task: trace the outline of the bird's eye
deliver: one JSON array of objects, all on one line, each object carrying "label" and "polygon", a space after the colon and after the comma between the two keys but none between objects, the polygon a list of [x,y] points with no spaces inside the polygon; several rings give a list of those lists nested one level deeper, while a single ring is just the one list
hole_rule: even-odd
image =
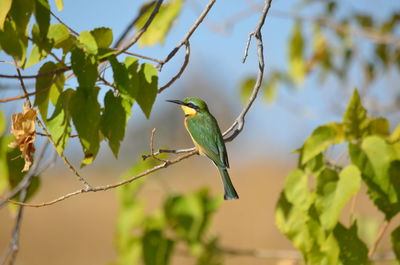
[{"label": "bird's eye", "polygon": [[192,103],[188,103],[187,106],[191,108],[194,108],[194,105]]}]

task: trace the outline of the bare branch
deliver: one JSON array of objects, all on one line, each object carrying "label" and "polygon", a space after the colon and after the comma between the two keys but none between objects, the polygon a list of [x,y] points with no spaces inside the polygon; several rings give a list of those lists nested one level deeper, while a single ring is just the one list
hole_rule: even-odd
[{"label": "bare branch", "polygon": [[14,75],[8,75],[0,74],[0,78],[17,79],[21,79],[19,78],[26,79],[32,79],[44,77],[54,74],[58,74],[71,70],[71,67],[69,66],[62,68],[44,73],[35,75],[20,75],[22,76]]},{"label": "bare branch", "polygon": [[113,189],[126,184],[150,174],[164,168],[177,163],[194,155],[197,154],[197,150],[194,151],[178,157],[177,158],[161,164],[147,170],[141,173],[131,177],[125,180],[112,184],[105,185],[101,186],[92,187],[87,189],[80,189],[57,198],[51,201],[41,203],[37,204],[31,203],[26,203],[15,201],[8,200],[9,202],[17,205],[21,205],[29,207],[42,207],[51,205],[57,203],[66,199],[83,193],[103,191]]},{"label": "bare branch", "polygon": [[186,52],[183,65],[181,66],[180,70],[168,83],[163,86],[159,88],[158,93],[160,93],[172,85],[175,81],[179,79],[185,70],[189,62],[190,54],[190,44],[188,40],[185,44],[186,48]]},{"label": "bare branch", "polygon": [[202,22],[216,1],[217,0],[210,0],[210,1],[205,8],[199,17],[195,22],[194,24],[186,34],[179,44],[171,51],[165,59],[161,61],[161,62],[158,66],[159,70],[161,71],[164,64],[168,62],[171,58],[173,58],[180,48],[188,42],[191,36],[197,28]]},{"label": "bare branch", "polygon": [[231,126],[231,127],[226,130],[223,135],[226,136],[232,132],[231,136],[224,138],[227,142],[231,141],[242,131],[244,124],[246,115],[256,98],[261,86],[263,78],[264,70],[264,65],[263,42],[262,37],[261,30],[264,24],[266,17],[271,5],[272,0],[265,0],[265,4],[259,21],[254,31],[249,34],[249,38],[246,45],[245,52],[245,56],[242,61],[245,61],[247,54],[248,47],[252,36],[257,40],[257,48],[259,67],[256,82],[254,86],[248,102],[247,104]]}]

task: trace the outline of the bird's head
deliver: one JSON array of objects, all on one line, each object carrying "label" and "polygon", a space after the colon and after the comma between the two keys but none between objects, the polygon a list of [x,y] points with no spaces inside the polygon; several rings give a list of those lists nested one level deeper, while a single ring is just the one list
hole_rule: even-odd
[{"label": "bird's head", "polygon": [[208,107],[206,103],[202,100],[198,98],[186,98],[182,101],[178,100],[168,100],[166,101],[181,105],[182,110],[184,111],[185,115],[192,116],[196,115],[198,111],[199,112],[204,111],[208,111]]}]

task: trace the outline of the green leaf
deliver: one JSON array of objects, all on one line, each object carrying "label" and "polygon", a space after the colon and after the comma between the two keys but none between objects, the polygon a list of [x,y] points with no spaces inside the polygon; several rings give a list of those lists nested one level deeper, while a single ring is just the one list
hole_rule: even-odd
[{"label": "green leaf", "polygon": [[43,50],[40,50],[38,46],[35,44],[32,49],[26,64],[24,67],[25,68],[27,68],[31,66],[36,64],[46,58],[47,54],[47,52]]},{"label": "green leaf", "polygon": [[27,40],[26,36],[18,31],[16,23],[7,19],[4,24],[4,30],[0,32],[0,43],[1,49],[11,56],[18,58],[19,62],[24,62],[26,56]]},{"label": "green leaf", "polygon": [[124,139],[127,121],[130,115],[130,112],[127,112],[125,107],[123,105],[128,103],[130,111],[130,104],[122,99],[122,97],[114,96],[113,91],[109,90],[104,98],[104,110],[103,114],[101,118],[101,129],[103,134],[108,140],[109,145],[115,156],[117,159],[121,141]]},{"label": "green leaf", "polygon": [[349,229],[345,227],[340,223],[338,223],[334,230],[334,234],[337,241],[340,249],[340,253],[339,257],[342,265],[350,265],[359,264],[357,265],[369,264],[368,257],[368,249],[363,241],[360,240],[357,234],[357,226],[355,222]]},{"label": "green leaf", "polygon": [[265,83],[264,86],[264,96],[265,100],[269,103],[271,103],[276,99],[277,91],[277,87],[282,78],[282,77],[281,73],[275,71]]},{"label": "green leaf", "polygon": [[363,106],[358,92],[355,88],[352,97],[348,105],[345,113],[343,117],[343,122],[345,134],[347,140],[357,140],[361,138],[366,135],[368,129],[369,121],[366,110]]},{"label": "green leaf", "polygon": [[3,135],[4,133],[7,125],[7,121],[2,111],[0,111],[0,194],[2,194],[7,187],[8,185],[8,177],[7,156],[7,143],[8,145],[7,139],[8,138]]},{"label": "green leaf", "polygon": [[304,40],[302,32],[302,23],[296,20],[291,37],[289,41],[289,60],[290,74],[292,78],[297,85],[301,85],[304,81],[306,74],[306,64],[304,58],[303,59]]},{"label": "green leaf", "polygon": [[158,73],[153,65],[145,63],[141,65],[139,72],[139,85],[137,93],[135,98],[141,108],[147,119],[150,117],[151,110],[155,100],[158,90],[157,91],[158,85]]},{"label": "green leaf", "polygon": [[82,50],[76,47],[71,54],[71,62],[73,71],[77,78],[79,83],[80,87],[87,88],[93,88],[97,79],[98,72],[97,71],[98,63],[95,57],[91,55],[86,53]]},{"label": "green leaf", "polygon": [[97,47],[100,48],[110,48],[108,47],[112,44],[113,38],[113,34],[111,28],[101,27],[99,28],[95,28],[94,30],[90,31],[91,34],[94,38],[97,44]]},{"label": "green leaf", "polygon": [[44,39],[47,35],[50,23],[50,7],[48,1],[49,0],[35,0],[35,16],[40,32],[40,36]]},{"label": "green leaf", "polygon": [[390,134],[390,130],[389,121],[385,118],[378,118],[371,120],[369,124],[369,134],[372,135],[389,136]]},{"label": "green leaf", "polygon": [[53,24],[51,25],[50,25],[47,37],[52,43],[52,45],[56,48],[61,48],[62,43],[68,40],[70,36],[70,34],[67,27],[61,24]]},{"label": "green leaf", "polygon": [[170,260],[171,258],[174,246],[174,241],[166,237],[161,230],[147,230],[144,234],[142,240],[143,248],[143,261],[145,265],[166,265],[170,264]]},{"label": "green leaf", "polygon": [[[183,2],[183,0],[171,0],[167,3],[161,5],[159,10],[157,14],[152,22],[146,31],[139,40],[139,45],[143,47],[144,46],[149,46],[153,45],[157,43],[163,44],[166,36],[170,30],[174,22],[181,10]],[[137,29],[141,29],[145,24],[156,5],[154,1],[153,1],[152,7],[148,8],[151,3],[145,3],[141,10],[148,10],[145,12],[141,12],[135,25]]]},{"label": "green leaf", "polygon": [[392,231],[391,236],[391,241],[393,246],[393,250],[398,261],[400,261],[400,226],[397,227],[397,228]]},{"label": "green leaf", "polygon": [[358,167],[362,173],[363,180],[364,180],[368,187],[368,194],[380,211],[384,213],[387,220],[389,220],[400,211],[400,205],[391,174],[395,174],[395,171],[391,170],[392,162],[396,158],[396,154],[394,148],[385,142],[385,140],[377,136],[368,136],[362,143],[361,148],[358,146],[353,144],[349,145],[349,152],[352,163]]},{"label": "green leaf", "polygon": [[12,19],[15,23],[18,29],[18,31],[21,35],[25,35],[26,29],[29,21],[31,17],[31,15],[35,8],[35,0],[12,0],[12,7],[9,13]]},{"label": "green leaf", "polygon": [[98,46],[96,40],[92,34],[88,31],[82,31],[78,38],[79,43],[80,41],[81,46],[86,53],[93,54],[93,55],[97,54],[98,48]]},{"label": "green leaf", "polygon": [[318,179],[318,196],[316,200],[316,206],[320,213],[320,219],[322,227],[329,231],[334,228],[339,220],[340,215],[344,207],[353,195],[358,192],[361,186],[361,174],[357,167],[353,165],[347,165],[339,174],[339,178],[335,177],[336,172],[329,170],[327,174],[321,174]]},{"label": "green leaf", "polygon": [[71,96],[69,103],[69,111],[76,129],[79,135],[79,139],[83,148],[84,156],[81,166],[84,166],[92,163],[98,153],[100,141],[99,133],[101,116],[100,115],[100,106],[97,100],[97,96],[100,88],[85,88],[79,87]]},{"label": "green leaf", "polygon": [[0,31],[2,31],[4,26],[4,22],[9,11],[10,11],[12,3],[12,0],[0,0]]},{"label": "green leaf", "polygon": [[[136,95],[136,91],[134,87],[134,82],[138,82],[138,75],[135,68],[133,72],[129,73],[127,68],[128,68],[125,64],[119,63],[115,56],[111,56],[109,60],[110,63],[113,71],[113,76],[115,84],[116,87],[121,94],[121,96],[132,104],[133,104]],[[135,80],[130,80],[132,79],[137,79]]]},{"label": "green leaf", "polygon": [[55,0],[55,3],[58,11],[62,11],[64,7],[63,0]]},{"label": "green leaf", "polygon": [[[47,117],[48,109],[49,97],[50,93],[55,93],[55,92],[59,94],[62,90],[64,86],[65,78],[64,74],[52,74],[45,76],[41,77],[37,77],[35,86],[36,88],[36,95],[34,105],[39,107],[39,110],[44,121],[46,121]],[[47,62],[43,64],[39,71],[39,74],[47,73],[59,69],[61,65],[58,65],[53,62]]]},{"label": "green leaf", "polygon": [[72,131],[71,127],[70,122],[71,117],[68,109],[71,96],[75,93],[73,89],[68,89],[63,91],[58,98],[56,106],[54,111],[51,117],[47,121],[47,126],[53,139],[56,144],[57,149],[56,149],[59,154],[63,153],[65,149],[70,136],[71,131]]},{"label": "green leaf", "polygon": [[308,161],[327,149],[329,146],[343,142],[344,138],[342,125],[338,123],[330,123],[320,126],[314,130],[310,137],[305,141],[302,151],[302,155],[301,162],[303,164],[307,163]]}]

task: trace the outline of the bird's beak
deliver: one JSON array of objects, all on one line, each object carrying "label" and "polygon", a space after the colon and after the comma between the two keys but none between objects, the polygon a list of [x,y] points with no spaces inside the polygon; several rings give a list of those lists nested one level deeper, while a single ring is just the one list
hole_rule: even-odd
[{"label": "bird's beak", "polygon": [[174,103],[180,105],[186,105],[183,101],[177,100],[165,100],[168,102]]}]

